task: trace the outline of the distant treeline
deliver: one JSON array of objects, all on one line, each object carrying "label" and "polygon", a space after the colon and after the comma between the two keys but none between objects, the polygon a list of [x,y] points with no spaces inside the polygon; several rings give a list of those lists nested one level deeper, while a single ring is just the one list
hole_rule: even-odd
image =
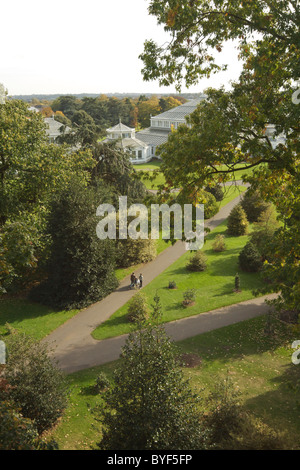
[{"label": "distant treeline", "polygon": [[[121,120],[123,124],[136,129],[146,128],[150,126],[150,117],[157,115],[170,109],[179,106],[187,101],[186,95],[134,95],[93,95],[81,94],[83,95],[38,95],[26,96],[26,102],[35,107],[46,117],[54,115],[55,119],[70,127],[79,126],[83,126],[87,127],[100,137],[106,135],[106,129],[117,124]],[[18,98],[24,100],[21,96]],[[16,95],[14,98],[18,99]]]},{"label": "distant treeline", "polygon": [[[35,99],[40,101],[44,100],[48,101],[52,101],[65,94],[42,94],[20,95],[13,95],[8,98],[15,99],[19,99],[30,103]],[[142,93],[104,93],[108,97],[115,97],[119,99],[128,98],[137,99]],[[86,97],[93,98],[97,98],[100,94],[87,93],[75,94],[69,93],[68,96],[73,96],[76,98],[81,99]],[[203,93],[183,93],[179,96],[188,99],[195,99]],[[148,98],[154,95],[153,93],[143,93],[142,95]],[[170,96],[170,94],[156,94],[156,96],[163,97]]]}]

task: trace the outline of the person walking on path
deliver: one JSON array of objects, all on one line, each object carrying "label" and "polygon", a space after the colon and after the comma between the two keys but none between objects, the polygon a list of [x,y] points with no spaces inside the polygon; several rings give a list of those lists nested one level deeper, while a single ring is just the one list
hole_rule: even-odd
[{"label": "person walking on path", "polygon": [[139,278],[140,283],[139,287],[142,288],[143,281],[143,277],[142,273],[140,273]]},{"label": "person walking on path", "polygon": [[130,287],[132,288],[134,287],[136,282],[136,278],[134,272],[130,275],[132,276],[130,278],[131,282]]}]

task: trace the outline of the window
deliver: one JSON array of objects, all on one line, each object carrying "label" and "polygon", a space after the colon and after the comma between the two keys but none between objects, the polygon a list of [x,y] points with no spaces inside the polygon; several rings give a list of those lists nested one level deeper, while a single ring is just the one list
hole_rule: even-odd
[{"label": "window", "polygon": [[142,150],[138,150],[138,158],[141,159],[143,158],[142,154]]}]

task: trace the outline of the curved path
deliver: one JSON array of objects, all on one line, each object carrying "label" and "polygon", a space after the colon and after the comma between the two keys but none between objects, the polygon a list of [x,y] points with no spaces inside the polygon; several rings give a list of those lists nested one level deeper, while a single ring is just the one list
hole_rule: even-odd
[{"label": "curved path", "polygon": [[[62,370],[69,373],[113,361],[119,357],[121,349],[125,342],[127,335],[100,341],[93,338],[91,334],[95,328],[106,320],[118,309],[122,306],[137,292],[129,289],[129,276],[122,280],[117,289],[102,300],[81,311],[77,315],[70,319],[46,337],[43,341],[47,343],[52,349],[51,354]],[[266,313],[267,307],[264,302],[265,297],[245,302],[169,323],[165,325],[167,333],[175,340],[183,339],[201,333],[262,314]],[[159,254],[155,260],[142,266],[145,286],[185,253],[185,242],[179,241]],[[234,206],[240,201],[241,194],[225,206],[213,217],[205,222],[205,226],[212,230],[225,220]]]}]

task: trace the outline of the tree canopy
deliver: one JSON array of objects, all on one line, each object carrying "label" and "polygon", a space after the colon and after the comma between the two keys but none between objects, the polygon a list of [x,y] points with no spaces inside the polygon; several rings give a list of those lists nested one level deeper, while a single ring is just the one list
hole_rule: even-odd
[{"label": "tree canopy", "polygon": [[275,69],[274,59],[280,60],[285,69],[293,69],[295,78],[299,78],[299,12],[296,1],[282,0],[278,1],[272,0],[230,0],[226,2],[219,0],[170,0],[166,1],[158,0],[151,0],[149,8],[149,13],[157,18],[158,24],[164,25],[164,29],[170,33],[170,41],[162,46],[157,44],[151,39],[145,42],[145,47],[141,57],[144,63],[143,75],[145,80],[159,79],[161,85],[169,85],[175,83],[179,90],[183,79],[188,86],[198,83],[199,77],[210,74],[224,68],[217,65],[213,54],[217,52],[221,53],[225,41],[236,40],[242,53],[249,54],[249,46],[256,48],[257,52],[256,57],[262,59],[265,55],[265,62],[272,62]]}]

